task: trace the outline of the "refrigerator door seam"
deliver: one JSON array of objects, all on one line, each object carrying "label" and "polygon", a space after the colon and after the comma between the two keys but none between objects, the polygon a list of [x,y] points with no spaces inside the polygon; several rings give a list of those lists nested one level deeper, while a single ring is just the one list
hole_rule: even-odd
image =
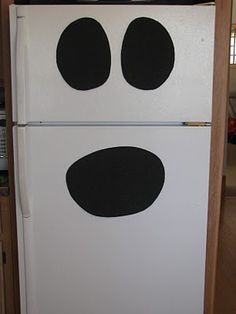
[{"label": "refrigerator door seam", "polygon": [[90,121],[84,122],[79,121],[77,122],[67,122],[63,121],[53,122],[50,121],[46,122],[38,122],[34,121],[36,122],[29,122],[25,124],[20,124],[22,123],[17,124],[17,126],[24,127],[24,126],[35,127],[77,127],[75,126],[81,127],[86,126],[97,127],[101,126],[116,127],[130,126],[131,127],[136,126],[140,127],[157,126],[165,126],[172,127],[170,126],[177,127],[175,126],[182,127],[186,126],[191,127],[206,127],[211,126],[211,122],[172,122],[167,122],[169,121],[163,122],[154,121],[152,122],[134,122],[130,121],[124,122],[119,121],[115,122],[116,121],[110,122],[103,121],[99,122],[100,121],[88,122]]}]

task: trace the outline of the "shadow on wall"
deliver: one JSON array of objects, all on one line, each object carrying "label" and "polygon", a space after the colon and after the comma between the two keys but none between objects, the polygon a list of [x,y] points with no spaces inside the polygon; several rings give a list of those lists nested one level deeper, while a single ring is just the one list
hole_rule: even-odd
[{"label": "shadow on wall", "polygon": [[227,161],[226,180],[226,195],[229,196],[236,196],[236,145],[230,144],[228,144],[227,147]]},{"label": "shadow on wall", "polygon": [[230,96],[236,96],[236,64],[235,66],[231,66],[230,69],[230,75],[229,88],[229,92]]}]

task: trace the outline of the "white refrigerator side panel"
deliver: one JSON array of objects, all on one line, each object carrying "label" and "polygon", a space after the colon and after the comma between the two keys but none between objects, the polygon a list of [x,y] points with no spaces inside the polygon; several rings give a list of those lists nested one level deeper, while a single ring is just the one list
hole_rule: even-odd
[{"label": "white refrigerator side panel", "polygon": [[10,46],[11,54],[10,52],[11,62],[11,82],[12,102],[12,119],[13,121],[17,121],[17,117],[16,90],[16,40],[17,24],[16,26],[17,20],[16,7],[17,6],[13,5],[10,8],[9,12],[10,26]]},{"label": "white refrigerator side panel", "polygon": [[[27,35],[26,67],[25,72],[27,90],[26,101],[26,115],[27,121],[127,121],[211,121],[212,95],[213,63],[215,6],[191,6],[113,5],[43,6],[17,6],[17,14],[24,18]],[[85,16],[97,20],[105,31],[110,46],[111,56],[111,70],[107,81],[99,87],[88,90],[78,90],[71,87],[63,78],[58,68],[56,59],[58,42],[62,33],[69,24]],[[144,90],[133,87],[125,79],[122,73],[121,60],[122,43],[129,24],[138,17],[145,17],[156,20],[165,27],[172,39],[175,51],[175,62],[174,67],[167,80],[158,88],[151,90]],[[93,54],[96,55],[96,47]]]},{"label": "white refrigerator side panel", "polygon": [[15,189],[16,209],[17,229],[18,251],[18,256],[19,274],[20,292],[20,296],[21,314],[27,314],[26,307],[26,289],[25,274],[26,276],[25,269],[25,262],[24,239],[24,228],[23,223],[24,219],[23,218],[20,200],[19,183],[19,175],[18,177],[19,170],[18,163],[19,159],[18,158],[17,127],[13,127],[13,134],[14,156],[14,160],[15,182]]},{"label": "white refrigerator side panel", "polygon": [[[27,149],[30,156],[29,163],[31,205],[31,217],[24,220],[26,265],[28,314],[40,314],[44,313],[57,314],[144,314],[203,314],[208,195],[208,187],[210,128],[166,127],[42,127],[27,127]],[[68,169],[75,161],[95,151],[115,146],[134,146],[150,151],[161,159],[165,168],[165,183],[159,196],[149,208],[137,214],[113,218],[96,217],[83,210],[71,197],[67,189],[65,176]]]}]

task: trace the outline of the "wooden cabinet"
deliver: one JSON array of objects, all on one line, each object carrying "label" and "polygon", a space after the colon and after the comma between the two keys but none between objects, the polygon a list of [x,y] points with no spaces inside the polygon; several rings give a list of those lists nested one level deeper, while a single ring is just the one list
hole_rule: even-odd
[{"label": "wooden cabinet", "polygon": [[5,289],[4,276],[4,272],[3,268],[4,266],[3,254],[2,241],[0,241],[0,312],[1,314],[5,314],[6,313],[5,308]]},{"label": "wooden cabinet", "polygon": [[15,313],[14,308],[14,302],[12,302],[13,298],[14,289],[13,282],[12,252],[11,233],[11,223],[10,208],[8,192],[8,188],[0,188],[0,314],[6,314]]},{"label": "wooden cabinet", "polygon": [[11,228],[11,220],[10,209],[9,196],[1,196],[2,190],[5,190],[3,194],[6,194],[7,188],[0,188],[0,221],[1,225],[0,240],[0,314],[15,314],[15,305],[13,301],[14,299],[14,292],[13,269],[12,251]]}]

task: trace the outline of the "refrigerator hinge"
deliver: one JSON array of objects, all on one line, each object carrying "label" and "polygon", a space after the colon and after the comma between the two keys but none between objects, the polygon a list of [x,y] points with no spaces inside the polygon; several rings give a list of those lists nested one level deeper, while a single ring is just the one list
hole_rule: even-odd
[{"label": "refrigerator hinge", "polygon": [[211,126],[211,122],[183,122],[183,126],[194,127],[206,127]]}]

